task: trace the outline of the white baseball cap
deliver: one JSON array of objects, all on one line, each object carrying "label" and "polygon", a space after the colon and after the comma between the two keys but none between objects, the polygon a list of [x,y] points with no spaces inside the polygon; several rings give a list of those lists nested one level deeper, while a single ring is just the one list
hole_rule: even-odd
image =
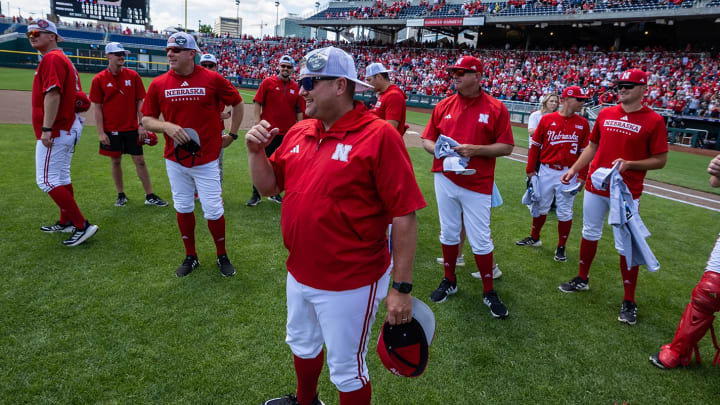
[{"label": "white baseball cap", "polygon": [[284,55],[279,59],[278,64],[279,65],[284,63],[289,64],[294,66],[295,64],[295,60],[294,62],[293,58],[288,55]]},{"label": "white baseball cap", "polygon": [[59,35],[55,24],[49,20],[43,19],[37,19],[34,24],[28,26],[27,30],[30,31],[36,30],[50,32],[56,34],[57,38],[57,42],[63,41],[65,39]]},{"label": "white baseball cap", "polygon": [[391,69],[386,69],[384,65],[376,62],[371,64],[367,66],[366,71],[366,73],[365,77],[368,77],[373,76],[377,74],[384,73],[388,73],[392,71]]},{"label": "white baseball cap", "polygon": [[123,45],[117,42],[111,42],[105,45],[105,53],[106,55],[111,53],[120,52],[124,52],[126,55],[130,53],[130,51],[124,49]]},{"label": "white baseball cap", "polygon": [[178,32],[173,34],[168,38],[166,48],[171,48],[190,49],[198,51],[196,52],[201,52],[193,36],[187,33],[183,32]]},{"label": "white baseball cap", "polygon": [[213,54],[205,53],[200,57],[200,64],[202,64],[204,62],[210,62],[216,64],[218,63],[216,58]]},{"label": "white baseball cap", "polygon": [[361,92],[373,89],[371,85],[362,81],[358,80],[356,68],[352,56],[341,49],[330,46],[325,48],[316,49],[308,53],[300,62],[300,77],[313,76],[321,76],[342,77],[347,79],[356,83],[355,92]]}]

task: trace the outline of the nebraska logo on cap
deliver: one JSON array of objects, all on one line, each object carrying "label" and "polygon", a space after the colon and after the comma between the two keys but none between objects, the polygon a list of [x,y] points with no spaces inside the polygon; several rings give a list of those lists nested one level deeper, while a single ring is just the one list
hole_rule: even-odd
[{"label": "nebraska logo on cap", "polygon": [[45,20],[43,19],[41,19],[37,21],[37,26],[44,29],[49,27],[49,23]]}]

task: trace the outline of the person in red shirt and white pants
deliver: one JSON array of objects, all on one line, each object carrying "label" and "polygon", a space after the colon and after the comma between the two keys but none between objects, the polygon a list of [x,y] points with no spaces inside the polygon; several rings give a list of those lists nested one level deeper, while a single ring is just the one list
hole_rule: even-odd
[{"label": "person in red shirt and white pants", "polygon": [[441,134],[452,139],[461,145],[453,147],[454,151],[464,158],[469,158],[466,169],[471,170],[472,174],[461,174],[451,171],[444,171],[444,164],[448,157],[442,159],[434,158],[432,170],[435,174],[435,191],[440,219],[444,274],[440,284],[430,297],[433,302],[443,303],[448,296],[457,292],[457,286],[455,269],[459,251],[463,226],[475,257],[476,264],[483,280],[483,301],[494,318],[505,318],[510,314],[493,287],[493,244],[490,231],[491,198],[494,180],[495,163],[496,157],[509,155],[512,151],[514,143],[508,111],[504,104],[481,90],[482,64],[476,57],[464,56],[448,69],[458,93],[439,102],[434,108],[429,122],[422,136],[424,149],[429,153],[434,154],[437,141]]},{"label": "person in red shirt and white pants", "polygon": [[[588,121],[576,113],[581,111],[588,96],[579,86],[568,86],[561,95],[561,110],[543,116],[532,136],[526,168],[528,180],[537,175],[539,182],[539,192],[541,199],[536,213],[533,217],[531,235],[514,243],[519,246],[541,246],[540,234],[554,197],[556,201],[556,212],[558,220],[558,244],[555,251],[554,260],[563,262],[567,260],[565,249],[567,240],[572,226],[573,210],[575,195],[562,192],[567,187],[560,182],[560,178],[577,159],[587,145],[590,130]],[[579,174],[577,181],[583,185],[585,172]],[[536,173],[539,161],[540,165]]]},{"label": "person in red shirt and white pants", "polygon": [[[223,276],[233,276],[236,272],[226,253],[225,220],[218,160],[223,143],[222,124],[218,107],[221,103],[232,106],[232,118],[229,136],[235,140],[243,117],[243,103],[237,89],[224,77],[194,63],[195,55],[200,51],[193,36],[179,31],[168,38],[166,49],[170,71],[155,78],[150,85],[142,109],[144,127],[151,131],[163,132],[165,139],[164,155],[179,227],[186,254],[185,259],[175,272],[178,277],[186,276],[199,266],[195,243],[194,193],[196,189],[208,227],[216,247],[217,264]],[[162,114],[164,121],[158,118]]]},{"label": "person in red shirt and white pants", "polygon": [[[352,57],[339,48],[329,47],[311,51],[301,63],[301,96],[306,100],[308,119],[295,124],[286,135],[282,144],[268,160],[264,149],[280,131],[264,119],[245,135],[252,181],[263,195],[275,195],[285,190],[281,222],[283,238],[289,253],[287,261],[287,321],[286,342],[292,351],[297,379],[297,393],[266,401],[264,405],[318,405],[317,383],[324,364],[323,343],[327,348],[327,360],[331,380],[340,392],[340,405],[369,405],[371,401],[371,386],[365,359],[371,330],[379,303],[387,295],[388,322],[392,325],[408,323],[412,318],[412,271],[417,239],[417,220],[415,211],[427,206],[414,176],[409,155],[395,128],[368,111],[362,103],[353,100],[353,92],[369,90],[369,85],[358,80]],[[392,265],[386,232],[388,221],[392,222]],[[392,273],[392,288],[388,291]]]},{"label": "person in red shirt and white pants", "polygon": [[71,237],[62,243],[67,246],[77,246],[93,236],[98,230],[97,225],[90,224],[82,214],[74,198],[74,190],[70,176],[70,169],[75,147],[81,135],[84,120],[76,112],[76,95],[82,92],[81,84],[73,64],[56,44],[64,39],[58,34],[55,24],[45,19],[40,19],[28,27],[27,36],[32,47],[41,52],[42,58],[35,73],[32,89],[32,121],[36,139],[36,181],[41,190],[49,194],[60,210],[60,218],[55,224],[41,227],[41,231],[49,233],[61,232],[72,233]]},{"label": "person in red shirt and white pants", "polygon": [[[599,113],[589,139],[588,145],[575,163],[561,178],[562,184],[569,184],[578,173],[590,164],[587,179],[591,179],[593,172],[599,168],[610,168],[619,163],[618,170],[637,204],[643,189],[643,183],[647,170],[661,169],[665,166],[668,151],[666,126],[663,117],[641,103],[648,83],[646,73],[638,69],[631,69],[624,72],[616,82],[620,104],[612,107],[605,108]],[[583,227],[579,258],[579,271],[576,277],[558,287],[563,292],[587,291],[589,287],[589,271],[597,250],[598,241],[602,236],[603,228],[610,204],[609,191],[596,189],[590,181],[586,181],[583,205]],[[623,323],[634,325],[637,320],[637,306],[635,302],[635,292],[639,270],[638,266],[628,267],[624,256],[620,256],[620,267],[624,290],[624,295],[618,320]]]}]

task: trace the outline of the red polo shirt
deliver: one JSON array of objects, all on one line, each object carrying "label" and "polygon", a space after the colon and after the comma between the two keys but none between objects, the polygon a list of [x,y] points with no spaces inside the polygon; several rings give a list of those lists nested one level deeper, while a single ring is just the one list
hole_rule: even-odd
[{"label": "red polo shirt", "polygon": [[588,143],[590,130],[588,120],[576,114],[566,118],[556,111],[542,117],[533,135],[530,147],[526,169],[527,173],[535,172],[538,159],[542,163],[567,167],[573,165]]},{"label": "red polo shirt", "polygon": [[326,132],[320,120],[308,119],[294,125],[270,159],[278,184],[285,192],[282,208],[281,225],[285,245],[289,252],[287,270],[300,282],[314,288],[336,291],[358,288],[375,282],[384,274],[390,263],[386,232],[392,218],[406,215],[427,206],[415,179],[410,159],[402,140],[391,125],[372,114],[360,103],[356,102],[355,108],[346,114]]},{"label": "red polo shirt", "polygon": [[406,94],[397,86],[392,84],[383,92],[378,95],[378,99],[371,111],[373,113],[382,119],[387,120],[394,120],[399,122],[396,128],[402,136],[406,130],[405,126],[406,118]]},{"label": "red polo shirt", "polygon": [[34,77],[31,97],[33,129],[37,140],[41,139],[44,114],[44,98],[46,93],[56,88],[60,91],[61,98],[56,117],[52,127],[52,137],[59,137],[59,130],[69,131],[75,120],[75,93],[82,90],[75,67],[65,54],[59,49],[53,49],[43,56],[38,66]]},{"label": "red polo shirt", "polygon": [[[479,96],[472,98],[463,97],[458,94],[453,95],[439,102],[433,110],[430,120],[423,133],[422,138],[437,141],[440,134],[450,137],[461,144],[486,145],[497,143],[514,145],[514,141],[511,128],[508,111],[504,104],[482,91]],[[454,183],[464,188],[484,194],[491,194],[494,178],[495,158],[479,157],[471,157],[467,168],[477,170],[474,175],[460,175],[453,172],[445,172],[444,175]],[[433,158],[432,172],[443,172],[443,167],[442,159]]]},{"label": "red polo shirt", "polygon": [[299,88],[298,84],[292,80],[284,81],[277,76],[272,76],[262,81],[253,101],[262,105],[261,119],[268,121],[272,127],[279,127],[279,135],[283,135],[287,133],[291,126],[295,124],[297,120],[297,113],[305,111],[300,103]]},{"label": "red polo shirt", "polygon": [[[668,151],[666,127],[663,118],[645,105],[640,110],[630,113],[624,111],[621,104],[615,106],[606,108],[599,113],[590,137],[590,141],[598,145],[596,154],[590,165],[588,180],[595,170],[602,167],[611,169],[613,161],[619,158],[630,161],[642,160]],[[643,188],[643,181],[646,174],[646,170],[627,170],[622,173],[622,177],[634,199],[640,198]],[[586,181],[586,190],[596,194],[608,197],[610,191],[602,191],[594,188],[591,181]]]},{"label": "red polo shirt", "polygon": [[[149,86],[146,98],[142,108],[143,115],[157,118],[162,114],[165,121],[170,122],[185,128],[192,128],[199,134],[201,149],[194,161],[195,166],[204,164],[218,159],[222,144],[222,133],[223,129],[220,117],[219,104],[235,106],[243,101],[237,90],[230,82],[217,73],[196,65],[193,72],[187,76],[179,76],[172,70],[155,78]],[[165,134],[165,144],[164,157],[177,162],[175,155],[174,141]],[[180,162],[184,165],[189,165],[191,160],[187,159]]]},{"label": "red polo shirt", "polygon": [[93,78],[90,93],[90,98],[93,103],[102,104],[103,126],[104,131],[111,132],[133,131],[138,129],[137,106],[138,101],[144,99],[146,94],[144,85],[138,73],[128,68],[122,68],[115,76],[108,69],[103,70]]}]

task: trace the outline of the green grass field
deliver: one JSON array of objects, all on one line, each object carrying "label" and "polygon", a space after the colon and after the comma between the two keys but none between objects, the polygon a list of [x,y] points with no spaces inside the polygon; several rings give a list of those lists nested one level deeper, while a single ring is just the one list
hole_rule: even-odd
[{"label": "green grass field", "polygon": [[[244,206],[251,189],[243,143],[234,144],[225,152],[225,203],[229,254],[239,272],[233,279],[222,278],[214,263],[214,249],[199,206],[196,210],[198,249],[201,267],[188,277],[180,280],[173,273],[184,257],[173,209],[144,206],[141,186],[129,159],[124,159],[126,192],[131,202],[124,208],[113,207],[115,196],[108,159],[98,155],[94,128],[87,127],[77,148],[72,171],[78,204],[87,217],[101,228],[95,237],[77,248],[66,248],[59,243],[69,235],[42,234],[37,227],[57,220],[57,207],[34,184],[34,139],[29,125],[0,125],[0,159],[5,162],[0,203],[5,234],[0,243],[7,262],[0,274],[2,318],[0,332],[0,403],[13,404],[89,403],[258,404],[268,398],[294,391],[295,381],[291,354],[284,342],[286,254],[279,229],[280,207],[267,201],[252,209]],[[507,320],[494,320],[482,302],[482,284],[468,274],[473,270],[471,251],[464,248],[469,267],[458,269],[459,292],[443,304],[431,304],[438,323],[427,372],[418,379],[397,378],[383,368],[374,350],[385,304],[380,307],[367,355],[376,405],[435,404],[713,404],[720,394],[720,369],[709,365],[714,351],[708,335],[700,343],[704,364],[687,369],[663,371],[649,365],[647,358],[672,338],[677,322],[702,271],[717,234],[720,214],[650,196],[643,196],[643,219],[654,234],[649,240],[663,268],[655,274],[641,269],[637,294],[639,322],[633,328],[616,321],[622,298],[622,285],[610,230],[606,228],[591,274],[590,292],[564,295],[555,287],[576,274],[582,212],[582,193],[576,202],[575,225],[568,244],[568,263],[552,261],[557,224],[552,215],[543,232],[543,248],[518,248],[512,243],[530,233],[530,215],[520,203],[524,164],[499,158],[496,179],[506,204],[493,211],[492,227],[496,259],[505,275],[495,285],[511,314]],[[426,301],[443,274],[435,259],[440,253],[439,228],[428,155],[418,148],[410,150],[418,181],[429,206],[418,213],[420,225],[413,294]],[[160,146],[146,149],[146,158],[156,194],[171,198]],[[328,405],[339,403],[325,366],[319,385],[321,397]]]}]

